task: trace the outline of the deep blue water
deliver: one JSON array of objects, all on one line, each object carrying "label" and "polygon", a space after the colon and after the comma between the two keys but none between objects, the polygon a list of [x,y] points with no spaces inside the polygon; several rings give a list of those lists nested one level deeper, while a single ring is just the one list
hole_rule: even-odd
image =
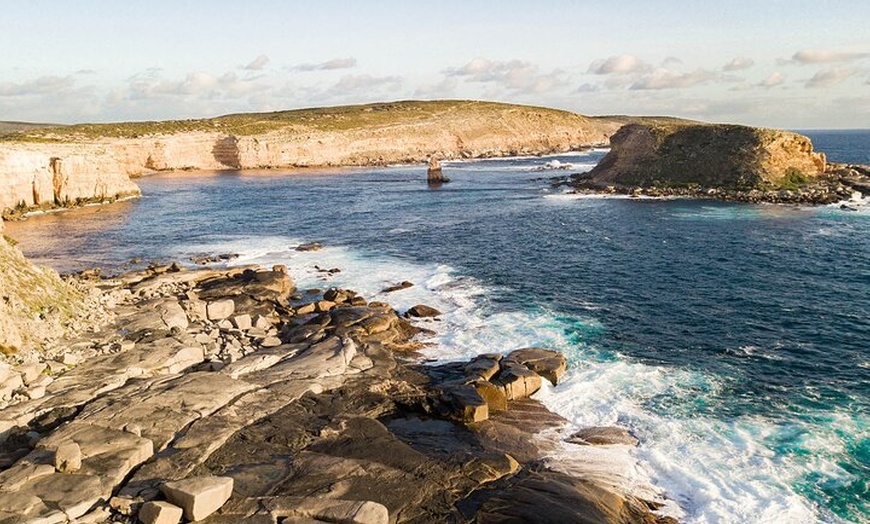
[{"label": "deep blue water", "polygon": [[819,130],[799,131],[812,139],[815,151],[825,151],[828,161],[832,162],[870,165],[870,130]]},{"label": "deep blue water", "polygon": [[[319,255],[342,267],[346,284],[361,286],[384,270],[419,278],[418,285],[447,301],[448,321],[441,339],[445,354],[513,349],[492,344],[552,344],[569,354],[576,369],[567,383],[547,394],[546,402],[576,424],[617,423],[629,426],[643,441],[637,457],[648,477],[679,505],[687,522],[870,522],[870,215],[832,207],[804,208],[688,200],[576,199],[560,194],[539,177],[558,173],[529,171],[549,159],[508,159],[445,165],[452,182],[439,189],[426,188],[424,167],[396,167],[322,175],[238,174],[154,176],[140,180],[142,200],[42,217],[9,226],[28,255],[68,270],[96,264],[116,266],[133,257],[164,260],[205,248],[258,252],[261,260],[292,261],[295,242],[315,240],[343,251]],[[832,161],[867,162],[869,132],[812,134],[818,151],[827,148]],[[595,164],[604,152],[558,158],[583,169]],[[471,287],[477,290],[451,311],[449,299]],[[364,275],[354,282],[354,266]]]}]

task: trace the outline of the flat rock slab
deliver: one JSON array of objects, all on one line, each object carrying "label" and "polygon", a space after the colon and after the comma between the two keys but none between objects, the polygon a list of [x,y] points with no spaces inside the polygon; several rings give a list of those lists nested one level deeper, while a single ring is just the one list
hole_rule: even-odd
[{"label": "flat rock slab", "polygon": [[189,520],[194,521],[202,520],[221,508],[232,495],[233,487],[233,479],[229,477],[204,476],[169,482],[160,487],[170,502],[182,508],[184,517]]},{"label": "flat rock slab", "polygon": [[[169,376],[137,381],[110,393],[86,406],[78,418],[93,424],[120,430],[136,427],[141,435],[152,440],[156,450],[162,450],[174,439],[180,430],[195,420],[210,415],[240,395],[257,387],[218,373],[195,372],[180,376]],[[124,410],[118,410],[118,405],[125,405]]]}]

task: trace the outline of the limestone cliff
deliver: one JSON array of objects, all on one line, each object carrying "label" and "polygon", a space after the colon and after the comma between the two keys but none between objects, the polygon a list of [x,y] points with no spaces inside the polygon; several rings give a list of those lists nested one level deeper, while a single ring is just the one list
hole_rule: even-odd
[{"label": "limestone cliff", "polygon": [[37,129],[10,135],[0,142],[0,210],[21,205],[32,207],[84,198],[114,198],[138,192],[129,178],[153,171],[244,169],[331,166],[360,166],[423,162],[435,153],[441,159],[490,157],[523,154],[541,154],[603,144],[620,125],[605,119],[593,119],[565,111],[497,103],[462,101],[434,101],[430,102],[402,102],[257,114],[230,115],[202,120],[83,125]]},{"label": "limestone cliff", "polygon": [[745,190],[775,188],[799,181],[807,181],[824,172],[826,163],[824,153],[814,153],[809,138],[791,132],[734,125],[693,124],[659,125],[628,124],[611,137],[611,150],[592,171],[578,180],[597,186],[680,187],[697,187],[736,190]]},{"label": "limestone cliff", "polygon": [[102,202],[139,194],[139,189],[129,178],[126,166],[110,149],[96,144],[49,144],[22,142],[0,144],[0,211],[15,207],[26,209],[62,207],[91,202]]}]

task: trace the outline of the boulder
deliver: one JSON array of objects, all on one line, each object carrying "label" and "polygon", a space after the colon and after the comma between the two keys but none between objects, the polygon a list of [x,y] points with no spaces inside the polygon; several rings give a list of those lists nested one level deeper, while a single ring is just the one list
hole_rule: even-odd
[{"label": "boulder", "polygon": [[71,473],[79,470],[82,465],[82,452],[79,444],[73,441],[60,444],[55,451],[54,458],[54,464],[57,471],[64,473]]},{"label": "boulder", "polygon": [[483,398],[487,405],[490,413],[497,411],[503,411],[507,409],[507,400],[504,388],[497,386],[486,380],[480,379],[476,379],[469,383],[476,391],[481,398]]},{"label": "boulder", "polygon": [[229,477],[201,476],[166,483],[160,488],[170,502],[182,508],[183,514],[186,519],[193,521],[202,520],[222,507],[232,494],[233,488],[233,479]]},{"label": "boulder", "polygon": [[244,331],[251,329],[252,325],[252,317],[248,314],[241,314],[243,315],[238,315],[232,318],[232,322],[237,329]]},{"label": "boulder", "polygon": [[489,419],[489,408],[487,402],[473,385],[462,384],[444,389],[456,410],[456,415],[459,420],[466,423],[480,422]]},{"label": "boulder", "polygon": [[471,377],[479,377],[485,380],[491,379],[499,370],[499,363],[502,359],[502,355],[498,354],[484,354],[473,358],[465,367],[465,375]]},{"label": "boulder", "polygon": [[432,307],[424,305],[415,305],[407,310],[406,316],[411,317],[436,317],[441,315],[442,313],[438,310]]},{"label": "boulder", "polygon": [[507,400],[516,400],[526,398],[538,391],[542,385],[542,380],[541,376],[518,362],[510,361],[503,361],[499,372],[492,381],[496,385],[500,386],[504,389]]},{"label": "boulder", "polygon": [[235,305],[232,299],[226,299],[222,300],[218,300],[207,304],[207,316],[209,320],[222,320],[228,318],[235,310]]},{"label": "boulder", "polygon": [[148,501],[142,505],[138,515],[139,520],[144,524],[177,524],[181,521],[183,510],[179,507],[164,501]]},{"label": "boulder", "polygon": [[518,362],[550,381],[555,386],[560,378],[564,375],[567,370],[567,361],[563,354],[553,350],[538,348],[525,348],[513,351],[507,355],[506,359]]},{"label": "boulder", "polygon": [[625,428],[613,426],[605,426],[603,427],[590,427],[579,430],[566,439],[567,442],[580,445],[625,445],[635,447],[639,444],[639,440],[635,437]]}]

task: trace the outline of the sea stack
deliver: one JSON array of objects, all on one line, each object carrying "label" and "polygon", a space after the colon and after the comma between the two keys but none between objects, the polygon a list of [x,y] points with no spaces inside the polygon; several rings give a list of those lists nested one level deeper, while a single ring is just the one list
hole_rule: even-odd
[{"label": "sea stack", "polygon": [[433,155],[429,159],[427,175],[427,181],[430,186],[435,185],[440,185],[450,181],[443,176],[441,164],[437,157]]}]

